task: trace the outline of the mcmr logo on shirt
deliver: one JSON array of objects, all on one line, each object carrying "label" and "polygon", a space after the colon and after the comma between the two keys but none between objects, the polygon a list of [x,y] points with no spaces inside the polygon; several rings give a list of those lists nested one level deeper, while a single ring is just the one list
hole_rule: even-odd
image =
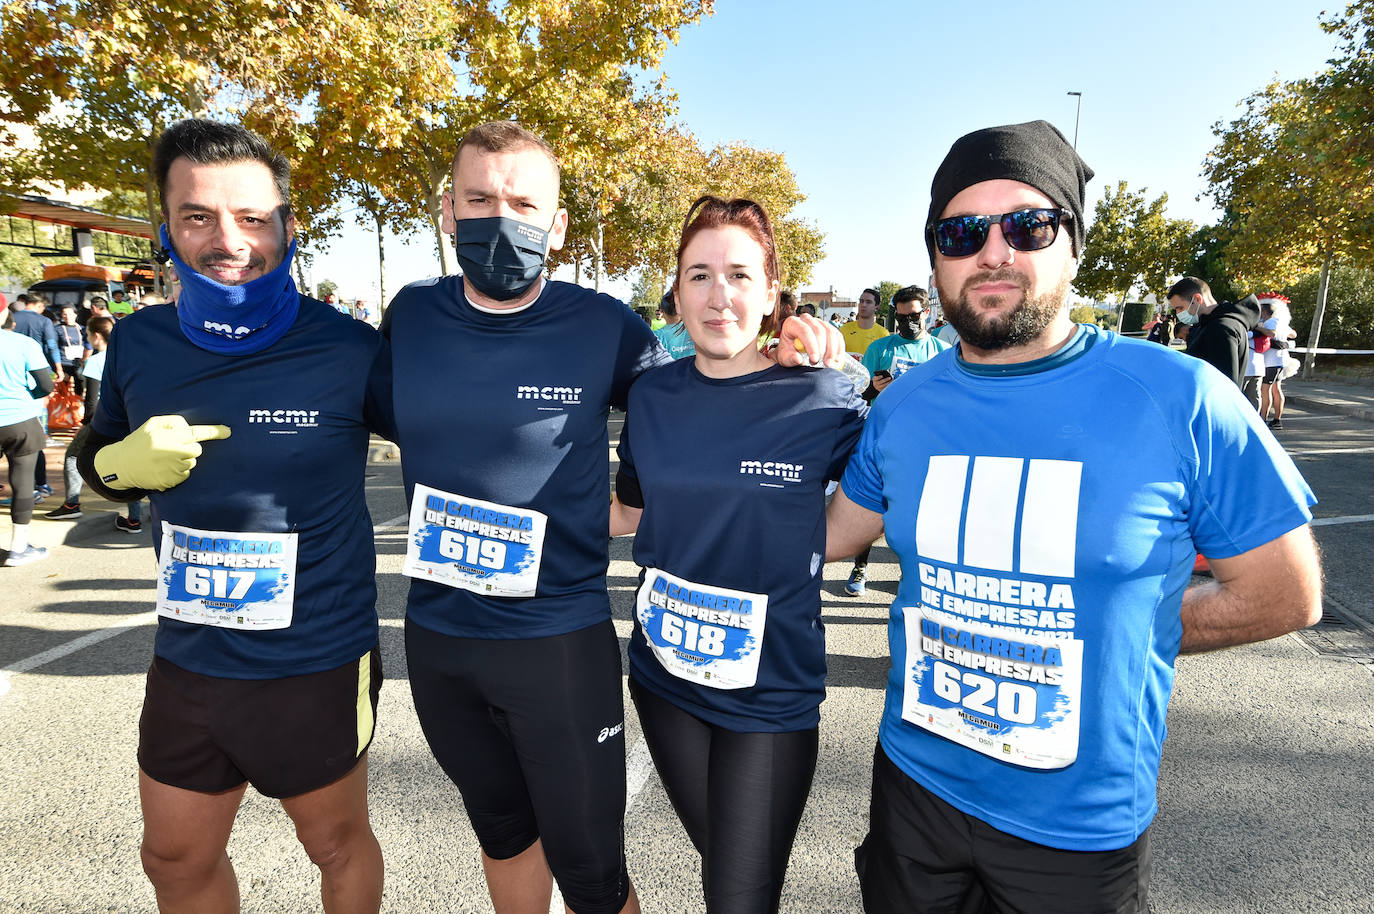
[{"label": "mcmr logo on shirt", "polygon": [[755,474],[781,479],[786,482],[800,482],[803,465],[771,461],[741,460],[739,473],[744,475]]},{"label": "mcmr logo on shirt", "polygon": [[264,423],[284,425],[289,425],[299,428],[309,428],[318,426],[319,410],[289,409],[250,409],[248,419],[250,423]]},{"label": "mcmr logo on shirt", "polygon": [[516,392],[517,399],[522,399],[552,401],[567,404],[580,404],[583,387],[553,386],[518,385]]}]

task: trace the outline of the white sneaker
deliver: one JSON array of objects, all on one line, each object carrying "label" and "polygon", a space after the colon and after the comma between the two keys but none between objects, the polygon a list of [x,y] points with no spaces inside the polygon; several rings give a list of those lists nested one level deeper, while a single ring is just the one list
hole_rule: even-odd
[{"label": "white sneaker", "polygon": [[21,551],[10,551],[4,563],[4,567],[14,567],[40,560],[47,557],[48,549],[31,544]]}]

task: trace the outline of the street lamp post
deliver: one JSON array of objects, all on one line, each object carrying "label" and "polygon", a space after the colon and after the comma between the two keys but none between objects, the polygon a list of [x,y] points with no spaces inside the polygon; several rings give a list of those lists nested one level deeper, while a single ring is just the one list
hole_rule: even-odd
[{"label": "street lamp post", "polygon": [[1075,120],[1075,127],[1073,145],[1074,150],[1076,150],[1078,136],[1079,120],[1081,113],[1081,104],[1082,92],[1078,91],[1069,91],[1066,94],[1077,98],[1077,106]]}]

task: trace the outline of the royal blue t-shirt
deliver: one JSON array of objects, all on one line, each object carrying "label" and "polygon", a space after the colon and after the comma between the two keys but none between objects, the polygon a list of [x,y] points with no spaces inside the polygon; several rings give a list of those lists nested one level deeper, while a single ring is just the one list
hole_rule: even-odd
[{"label": "royal blue t-shirt", "polygon": [[[281,582],[294,587],[294,605],[289,626],[267,630],[244,630],[159,616],[155,654],[199,674],[236,679],[266,679],[324,671],[356,660],[376,644],[378,634],[372,525],[364,496],[364,475],[370,427],[378,424],[366,401],[368,368],[380,350],[380,338],[371,327],[338,314],[323,303],[303,297],[295,324],[280,340],[260,352],[243,355],[216,354],[196,347],[183,335],[174,306],[142,309],[117,323],[110,340],[93,431],[121,439],[154,416],[179,414],[190,424],[229,426],[231,436],[207,442],[187,480],[168,490],[149,493],[154,549],[162,562],[164,524],[196,530],[247,534],[242,537],[194,537],[194,551],[230,571],[252,567],[259,560],[253,551],[278,534],[296,534],[295,577]],[[213,567],[199,580],[173,581],[173,586],[194,589],[198,582],[215,597],[233,593],[234,578],[215,579]]]},{"label": "royal blue t-shirt", "polygon": [[[1252,550],[1308,522],[1314,498],[1295,466],[1234,385],[1199,359],[1084,325],[1059,355],[993,374],[946,353],[905,373],[878,398],[841,485],[851,501],[883,515],[886,540],[899,557],[902,575],[888,630],[892,665],[879,737],[886,754],[909,776],[956,807],[1008,833],[1051,847],[1088,852],[1125,847],[1145,831],[1156,811],[1156,786],[1169,697],[1182,633],[1180,606],[1197,551],[1221,559]],[[943,421],[929,421],[931,404],[938,405]]]},{"label": "royal blue t-shirt", "polygon": [[825,546],[825,490],[828,481],[839,478],[859,436],[867,407],[841,371],[774,367],[736,378],[712,379],[700,373],[691,359],[649,372],[634,386],[619,446],[621,485],[636,484],[644,507],[634,542],[633,558],[643,568],[629,655],[631,673],[644,687],[703,720],[740,732],[786,732],[817,726],[826,668],[820,592]]},{"label": "royal blue t-shirt", "polygon": [[[446,494],[436,504],[454,508],[448,516],[459,550],[424,554],[434,564],[450,563],[481,575],[484,561],[498,555],[519,566],[498,568],[499,577],[525,570],[534,592],[526,596],[496,596],[422,578],[412,580],[407,605],[408,619],[423,627],[450,636],[507,639],[545,637],[577,630],[610,618],[605,576],[608,565],[609,444],[606,425],[610,406],[624,407],[631,383],[648,369],[671,360],[645,322],[618,300],[571,284],[548,281],[536,301],[518,311],[492,314],[473,307],[464,296],[461,277],[449,276],[411,284],[400,291],[387,310],[382,332],[390,344],[392,398],[408,503],[417,484]],[[546,518],[536,547],[527,528],[535,513]]]}]

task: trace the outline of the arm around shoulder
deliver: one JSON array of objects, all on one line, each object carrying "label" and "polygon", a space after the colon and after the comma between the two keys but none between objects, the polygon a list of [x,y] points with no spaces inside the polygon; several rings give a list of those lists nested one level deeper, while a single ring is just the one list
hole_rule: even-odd
[{"label": "arm around shoulder", "polygon": [[872,544],[883,532],[883,516],[849,500],[841,486],[836,491],[826,513],[826,553],[825,558],[827,562],[854,556],[865,547]]},{"label": "arm around shoulder", "polygon": [[1309,525],[1303,525],[1265,544],[1228,559],[1209,559],[1214,580],[1185,590],[1181,612],[1183,630],[1180,652],[1196,653],[1270,639],[1314,624],[1321,616],[1321,561]]},{"label": "arm around shoulder", "polygon": [[636,532],[643,509],[628,506],[619,500],[618,496],[613,495],[610,505],[610,525],[609,536],[614,537],[632,534]]}]

